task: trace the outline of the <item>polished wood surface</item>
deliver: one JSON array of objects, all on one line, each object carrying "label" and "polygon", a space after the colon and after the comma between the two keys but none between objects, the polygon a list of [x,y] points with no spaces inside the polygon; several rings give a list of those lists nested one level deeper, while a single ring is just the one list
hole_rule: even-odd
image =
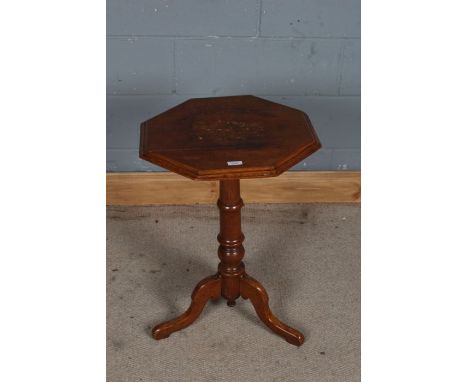
[{"label": "polished wood surface", "polygon": [[244,275],[245,271],[244,263],[242,261],[245,251],[243,246],[244,236],[241,230],[241,209],[244,205],[240,195],[240,180],[225,180],[220,182],[220,189],[219,198],[217,203],[220,213],[220,232],[217,238],[219,243],[218,256],[221,261],[218,267],[218,271],[222,278],[222,289],[221,294],[226,299],[229,306],[235,306],[235,301],[240,295],[240,278]]},{"label": "polished wood surface", "polygon": [[153,337],[158,340],[160,339],[167,338],[171,333],[182,329],[190,325],[198,318],[209,299],[216,300],[221,296],[221,280],[219,275],[214,275],[201,280],[192,293],[192,302],[188,309],[180,316],[172,320],[160,324],[153,328],[152,333]]},{"label": "polished wood surface", "polygon": [[249,299],[260,319],[273,331],[284,338],[288,342],[299,347],[304,341],[304,336],[298,331],[288,326],[275,317],[269,307],[267,292],[259,282],[246,274],[243,259],[245,250],[242,244],[244,236],[241,230],[241,210],[243,202],[240,196],[240,180],[220,180],[220,189],[218,203],[220,214],[220,232],[218,236],[219,245],[218,254],[220,261],[218,268],[218,273],[203,280],[197,285],[192,294],[192,302],[190,306],[181,316],[155,326],[152,332],[154,338],[158,340],[166,338],[172,333],[182,329],[193,323],[199,316],[209,299],[226,298],[228,306],[235,307],[235,300],[241,296],[245,299]]},{"label": "polished wood surface", "polygon": [[247,275],[245,275],[241,280],[240,286],[241,296],[246,299],[250,299],[258,316],[268,327],[281,336],[288,342],[299,347],[304,341],[304,335],[297,330],[290,327],[282,322],[274,316],[269,307],[269,301],[267,293],[263,286],[258,281]]},{"label": "polished wood surface", "polygon": [[[279,176],[270,178],[248,179],[242,181],[242,197],[245,203],[275,203],[360,202],[361,188],[361,179],[360,172],[352,171],[323,171],[319,172],[311,171],[287,171]],[[165,172],[137,173],[107,173],[107,205],[174,205],[209,204],[216,203],[218,196],[218,181],[193,181],[177,174]]]},{"label": "polished wood surface", "polygon": [[222,297],[227,300],[227,305],[233,307],[240,296],[251,301],[260,319],[272,330],[290,343],[300,347],[305,338],[300,332],[281,322],[270,310],[266,291],[260,283],[246,274],[243,259],[245,251],[243,246],[244,236],[241,229],[241,210],[243,203],[240,193],[240,178],[260,178],[278,175],[320,148],[320,142],[306,114],[295,109],[252,96],[234,96],[214,98],[192,99],[141,124],[140,157],[189,178],[203,180],[219,180],[219,198],[217,203],[220,214],[220,226],[218,256],[220,260],[217,274],[201,281],[192,293],[192,303],[181,316],[158,325],[152,330],[153,337],[158,340],[186,327],[194,322],[201,313],[208,300]]},{"label": "polished wood surface", "polygon": [[302,111],[253,96],[232,96],[230,97],[202,98],[191,99],[142,123],[140,137],[140,157],[148,161],[193,179],[214,180],[265,177],[276,176],[307,157],[322,146],[307,115]]}]

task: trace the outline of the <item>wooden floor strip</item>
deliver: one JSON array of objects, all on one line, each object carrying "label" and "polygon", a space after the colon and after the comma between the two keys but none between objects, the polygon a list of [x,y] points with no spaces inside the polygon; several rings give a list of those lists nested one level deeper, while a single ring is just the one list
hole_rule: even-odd
[{"label": "wooden floor strip", "polygon": [[[288,171],[277,177],[241,180],[241,194],[245,203],[287,203],[302,202],[306,203],[319,202],[360,202],[360,172],[342,171],[338,172]],[[140,172],[136,173],[107,173],[107,205],[153,205],[176,204],[198,204],[215,203],[218,196],[218,181],[194,181],[176,174],[167,172]]]}]

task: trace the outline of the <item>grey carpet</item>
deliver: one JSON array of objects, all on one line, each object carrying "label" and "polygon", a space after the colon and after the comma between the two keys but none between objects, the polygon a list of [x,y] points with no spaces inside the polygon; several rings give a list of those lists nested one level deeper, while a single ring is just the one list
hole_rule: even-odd
[{"label": "grey carpet", "polygon": [[238,299],[235,307],[229,308],[223,299],[208,303],[200,318],[191,326],[159,342],[151,338],[150,331],[153,325],[182,313],[189,306],[191,290],[200,279],[215,272],[218,261],[217,254],[218,212],[215,206],[108,207],[107,226],[107,377],[110,382],[135,381],[360,381],[360,206],[356,204],[296,204],[268,205],[246,205],[242,211],[246,253],[244,260],[248,273],[261,282],[269,293],[271,309],[276,316],[305,334],[305,343],[299,348],[289,344],[269,330],[258,318],[248,300]]}]

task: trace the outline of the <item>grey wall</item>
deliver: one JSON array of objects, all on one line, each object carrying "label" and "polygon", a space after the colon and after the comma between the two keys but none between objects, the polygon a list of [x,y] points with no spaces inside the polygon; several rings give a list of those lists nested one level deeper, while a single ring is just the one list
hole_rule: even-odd
[{"label": "grey wall", "polygon": [[293,168],[305,170],[345,170],[360,169],[360,0],[133,0],[107,0],[107,171],[156,171],[160,168],[140,160],[138,156],[139,123],[189,98],[198,97],[245,94],[251,94],[301,109],[308,113],[324,146],[321,150]]}]

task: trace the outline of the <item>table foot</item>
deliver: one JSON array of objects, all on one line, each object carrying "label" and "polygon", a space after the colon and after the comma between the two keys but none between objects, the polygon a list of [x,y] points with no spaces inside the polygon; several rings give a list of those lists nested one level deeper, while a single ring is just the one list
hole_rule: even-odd
[{"label": "table foot", "polygon": [[254,307],[257,314],[262,321],[272,330],[284,338],[288,342],[294,345],[299,346],[303,344],[304,340],[303,334],[296,330],[288,326],[275,317],[269,308],[267,292],[263,286],[257,281],[251,277],[245,274],[240,281],[240,290],[241,296],[245,299],[249,299]]},{"label": "table foot", "polygon": [[234,307],[236,304],[235,300],[229,300],[228,299],[227,304],[229,307]]},{"label": "table foot", "polygon": [[183,314],[176,318],[162,323],[154,327],[152,331],[152,336],[157,340],[167,338],[174,332],[185,328],[194,322],[198,318],[209,299],[216,300],[221,296],[221,278],[217,274],[206,278],[200,281],[192,292],[192,301],[190,306]]}]

